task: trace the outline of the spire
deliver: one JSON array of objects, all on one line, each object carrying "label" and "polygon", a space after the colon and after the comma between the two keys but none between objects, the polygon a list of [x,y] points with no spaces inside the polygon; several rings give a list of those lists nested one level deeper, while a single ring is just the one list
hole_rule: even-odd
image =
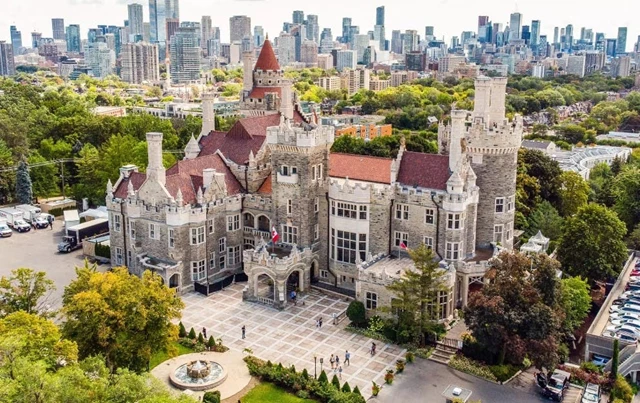
[{"label": "spire", "polygon": [[202,187],[199,187],[197,193],[196,197],[197,199],[197,203],[201,205],[204,204],[204,199],[202,189]]},{"label": "spire", "polygon": [[193,135],[192,135],[190,140],[185,148],[185,155],[184,159],[192,159],[196,158],[199,154],[200,152],[200,148],[198,142]]},{"label": "spire", "polygon": [[257,61],[255,66],[254,71],[260,70],[265,71],[276,71],[280,70],[280,67],[274,52],[271,42],[266,38]]},{"label": "spire", "polygon": [[183,195],[180,188],[179,188],[177,192],[176,199],[175,199],[178,206],[181,207],[182,207],[183,203]]},{"label": "spire", "polygon": [[113,186],[111,181],[109,178],[107,185],[107,190],[106,188],[107,194],[108,196],[112,197],[113,195]]},{"label": "spire", "polygon": [[135,196],[135,192],[132,181],[130,180],[128,181],[127,194],[130,198],[131,197]]}]

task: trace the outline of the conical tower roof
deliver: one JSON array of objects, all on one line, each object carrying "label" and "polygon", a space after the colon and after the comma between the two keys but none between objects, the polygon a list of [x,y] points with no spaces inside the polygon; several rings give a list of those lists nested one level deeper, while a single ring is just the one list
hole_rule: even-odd
[{"label": "conical tower roof", "polygon": [[280,67],[276,57],[272,46],[270,40],[266,39],[263,45],[259,56],[255,66],[254,71],[260,70],[265,71],[275,71],[280,70]]}]

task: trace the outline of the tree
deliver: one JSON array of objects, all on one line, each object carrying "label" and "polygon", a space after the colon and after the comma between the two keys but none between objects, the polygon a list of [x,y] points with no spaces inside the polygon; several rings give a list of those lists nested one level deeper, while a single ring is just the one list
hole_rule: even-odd
[{"label": "tree", "polygon": [[560,305],[562,306],[565,316],[563,323],[568,332],[572,332],[581,326],[588,314],[592,302],[587,281],[578,276],[561,279],[561,284]]},{"label": "tree", "polygon": [[318,381],[319,383],[323,383],[325,384],[329,382],[325,371],[323,370],[322,369],[320,376],[319,374]]},{"label": "tree", "polygon": [[354,388],[352,393],[359,395],[361,395],[361,393],[357,385]]},{"label": "tree", "polygon": [[187,334],[186,330],[182,322],[180,320],[179,325],[179,332],[178,334],[179,338],[184,338],[188,335]]},{"label": "tree", "polygon": [[159,275],[146,271],[141,278],[129,274],[126,268],[120,267],[106,273],[98,273],[94,267],[86,267],[76,270],[78,278],[65,288],[63,299],[63,311],[67,319],[63,326],[63,334],[78,344],[81,358],[99,354],[104,355],[108,367],[112,370],[119,368],[128,368],[138,372],[147,368],[150,357],[154,352],[173,349],[172,342],[178,339],[178,327],[170,322],[180,317],[180,312],[184,305],[180,299],[175,297],[175,291],[164,285]]},{"label": "tree", "polygon": [[558,249],[558,257],[565,272],[572,276],[582,276],[592,283],[606,279],[619,273],[626,256],[626,249],[623,239],[626,233],[626,227],[616,214],[605,207],[592,203],[580,209],[577,214],[566,219]]},{"label": "tree", "polygon": [[518,158],[521,159],[528,175],[536,178],[540,187],[540,196],[543,200],[547,200],[555,206],[558,206],[559,199],[560,179],[562,172],[558,162],[553,160],[547,155],[538,150],[520,149]]},{"label": "tree", "polygon": [[347,383],[349,382],[345,382],[345,384],[341,387],[342,392],[347,393],[351,393],[351,389],[349,384]]},{"label": "tree", "polygon": [[27,165],[25,161],[20,161],[16,174],[16,197],[17,201],[21,204],[31,204],[33,201],[32,185]]},{"label": "tree", "polygon": [[636,224],[640,223],[640,168],[636,167],[628,167],[621,172],[615,179],[614,183],[615,197],[615,203],[613,208],[619,216],[621,220],[625,222],[628,231],[632,230]]},{"label": "tree", "polygon": [[589,185],[578,173],[570,171],[564,171],[560,177],[560,187],[559,191],[561,211],[564,217],[576,214],[577,210],[587,204],[589,192],[590,192]]},{"label": "tree", "polygon": [[189,332],[188,335],[189,339],[194,340],[196,340],[196,333],[193,327],[192,327]]},{"label": "tree", "polygon": [[615,338],[613,344],[612,365],[610,374],[610,378],[615,380],[615,378],[616,380],[618,375],[619,357],[619,342],[617,338]]},{"label": "tree", "polygon": [[628,248],[636,250],[640,250],[640,225],[639,223],[629,235],[626,240],[627,246]]},{"label": "tree", "polygon": [[334,374],[333,379],[332,377],[331,384],[338,390],[340,390],[340,382],[336,374]]},{"label": "tree", "polygon": [[438,310],[441,304],[437,303],[440,292],[449,290],[445,280],[446,272],[439,267],[439,263],[435,260],[433,250],[422,244],[415,249],[408,251],[413,262],[414,268],[407,268],[399,279],[387,286],[388,290],[394,294],[395,302],[393,306],[385,308],[389,310],[395,310],[399,312],[396,330],[406,338],[413,339],[418,338],[420,342],[424,343],[425,334],[439,316]]},{"label": "tree", "polygon": [[12,198],[11,189],[13,189],[15,180],[13,171],[2,171],[2,169],[7,169],[13,166],[12,152],[4,141],[0,137],[0,203],[5,204]]},{"label": "tree", "polygon": [[610,401],[616,402],[631,403],[634,395],[633,389],[629,384],[625,377],[621,375],[617,375],[614,379],[615,379],[610,395]]},{"label": "tree", "polygon": [[27,268],[12,269],[11,276],[0,278],[0,317],[14,312],[21,311],[31,314],[38,314],[47,315],[51,313],[46,310],[46,298],[42,299],[51,291],[56,289],[53,281],[48,279],[45,272],[36,272]]},{"label": "tree", "polygon": [[564,222],[563,218],[558,213],[556,209],[547,201],[542,201],[529,217],[528,221],[529,225],[524,234],[528,237],[532,237],[539,231],[552,240],[558,240],[562,233],[562,229]]},{"label": "tree", "polygon": [[614,179],[615,177],[609,165],[605,163],[599,163],[592,168],[590,172],[589,183],[591,190],[591,195],[590,200],[606,206],[611,207],[615,204],[616,200],[614,189]]},{"label": "tree", "polygon": [[349,303],[349,305],[347,309],[346,314],[349,319],[356,327],[360,327],[366,325],[366,313],[364,305],[362,302],[355,300]]}]

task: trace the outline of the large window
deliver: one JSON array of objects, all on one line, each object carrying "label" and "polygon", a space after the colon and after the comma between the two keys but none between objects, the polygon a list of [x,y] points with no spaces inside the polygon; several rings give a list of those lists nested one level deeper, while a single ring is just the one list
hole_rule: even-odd
[{"label": "large window", "polygon": [[205,228],[203,227],[198,227],[196,228],[191,228],[191,237],[190,244],[193,245],[199,245],[205,242]]},{"label": "large window", "polygon": [[425,211],[425,223],[428,224],[434,224],[435,220],[435,210],[430,208],[427,208]]},{"label": "large window", "polygon": [[355,264],[358,257],[362,261],[366,261],[367,241],[367,234],[359,234],[338,230],[331,228],[331,258],[339,262]]},{"label": "large window", "polygon": [[363,205],[360,205],[359,208],[359,219],[363,220],[367,220],[367,206]]},{"label": "large window", "polygon": [[424,243],[427,248],[432,249],[433,249],[433,238],[431,237],[424,237]]},{"label": "large window", "polygon": [[298,228],[294,226],[290,226],[284,225],[283,227],[282,242],[284,243],[293,244],[297,244],[298,242]]},{"label": "large window", "polygon": [[231,266],[239,264],[241,260],[241,255],[240,257],[241,250],[240,246],[236,246],[232,247],[228,247],[228,259],[229,263]]},{"label": "large window", "polygon": [[170,228],[168,231],[168,247],[170,248],[174,248],[175,246],[175,230]]},{"label": "large window", "polygon": [[119,232],[121,231],[121,216],[119,215],[114,215],[113,218],[113,225],[114,231]]},{"label": "large window", "polygon": [[114,263],[119,266],[123,264],[123,252],[122,248],[118,247],[116,247],[115,250],[115,258],[116,262]]},{"label": "large window", "polygon": [[238,213],[237,215],[227,216],[228,227],[228,231],[235,231],[240,229],[240,216]]},{"label": "large window", "polygon": [[514,196],[511,196],[507,198],[507,211],[510,212],[514,210],[514,204],[515,206],[514,200]]},{"label": "large window", "polygon": [[365,303],[366,309],[370,310],[374,310],[378,308],[377,307],[378,297],[376,293],[368,292],[366,292]]},{"label": "large window", "polygon": [[450,229],[456,230],[461,228],[461,214],[457,213],[449,213],[448,215],[447,224],[447,228]]},{"label": "large window", "polygon": [[198,261],[192,261],[191,264],[191,277],[194,282],[203,280],[206,277],[205,260],[202,260]]},{"label": "large window", "polygon": [[512,232],[513,222],[511,222],[506,224],[505,239],[506,242],[510,241],[512,238]]},{"label": "large window", "polygon": [[396,213],[395,218],[397,219],[404,220],[408,220],[409,218],[409,206],[404,204],[397,204],[396,207]]},{"label": "large window", "polygon": [[504,207],[505,201],[504,197],[500,197],[495,199],[495,212],[498,213],[503,213],[504,211]]},{"label": "large window", "polygon": [[207,222],[208,233],[211,234],[215,233],[214,232],[214,219],[208,219]]},{"label": "large window", "polygon": [[494,242],[498,243],[502,243],[503,241],[503,225],[494,225],[494,237],[493,235]]},{"label": "large window", "polygon": [[135,222],[134,220],[129,220],[129,224],[130,236],[132,240],[134,240],[136,239]]},{"label": "large window", "polygon": [[404,244],[404,247],[407,248],[409,247],[408,242],[408,233],[406,232],[402,232],[396,231],[394,232],[395,246],[400,248],[401,244]]},{"label": "large window", "polygon": [[338,202],[332,201],[332,207],[331,211],[334,216],[342,217],[354,219],[358,219],[358,205],[348,203]]},{"label": "large window", "polygon": [[156,239],[157,235],[156,225],[154,223],[150,223],[149,226],[149,238],[152,239]]},{"label": "large window", "polygon": [[219,251],[219,266],[221,270],[224,270],[226,266],[226,237],[225,239],[224,237],[219,239],[219,248],[218,253]]},{"label": "large window", "polygon": [[460,250],[460,243],[454,242],[446,242],[445,257],[445,259],[450,260],[459,260],[461,255]]}]

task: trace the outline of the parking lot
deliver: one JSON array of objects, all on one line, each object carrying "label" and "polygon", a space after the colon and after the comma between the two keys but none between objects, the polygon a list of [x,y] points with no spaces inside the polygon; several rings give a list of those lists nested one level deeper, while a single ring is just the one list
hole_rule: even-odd
[{"label": "parking lot", "polygon": [[[82,249],[66,254],[57,253],[57,245],[60,241],[63,234],[63,220],[56,219],[53,230],[48,229],[32,230],[26,233],[19,233],[14,231],[11,237],[0,239],[0,276],[10,275],[11,270],[23,267],[46,272],[48,277],[54,281],[56,288],[45,300],[54,309],[61,307],[61,299],[64,289],[75,277],[75,266],[83,266]],[[107,265],[101,265],[98,269],[102,271],[107,269]]]}]

